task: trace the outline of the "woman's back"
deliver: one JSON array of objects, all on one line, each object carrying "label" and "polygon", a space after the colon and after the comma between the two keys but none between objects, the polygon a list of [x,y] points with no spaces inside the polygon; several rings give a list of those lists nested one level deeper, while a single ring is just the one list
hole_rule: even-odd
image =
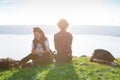
[{"label": "woman's back", "polygon": [[54,37],[55,47],[58,52],[58,54],[71,54],[72,52],[71,46],[72,44],[72,38],[73,38],[71,33],[63,31],[59,31],[61,32],[56,33]]}]

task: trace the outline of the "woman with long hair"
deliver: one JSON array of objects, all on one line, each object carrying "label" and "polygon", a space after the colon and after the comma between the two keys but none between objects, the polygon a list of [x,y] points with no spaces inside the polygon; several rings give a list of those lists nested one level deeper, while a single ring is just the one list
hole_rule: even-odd
[{"label": "woman with long hair", "polygon": [[32,49],[30,54],[19,61],[19,65],[23,66],[24,67],[29,60],[32,60],[33,61],[33,65],[44,64],[51,63],[52,59],[50,53],[48,52],[50,52],[48,39],[47,38],[42,30],[38,27],[34,27],[33,30],[34,38],[32,44]]}]

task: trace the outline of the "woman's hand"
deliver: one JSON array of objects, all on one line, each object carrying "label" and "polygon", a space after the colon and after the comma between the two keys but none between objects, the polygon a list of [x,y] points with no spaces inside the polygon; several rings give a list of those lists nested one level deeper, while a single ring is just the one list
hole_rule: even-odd
[{"label": "woman's hand", "polygon": [[38,50],[32,50],[32,52],[31,50],[32,54],[37,54],[41,52]]}]

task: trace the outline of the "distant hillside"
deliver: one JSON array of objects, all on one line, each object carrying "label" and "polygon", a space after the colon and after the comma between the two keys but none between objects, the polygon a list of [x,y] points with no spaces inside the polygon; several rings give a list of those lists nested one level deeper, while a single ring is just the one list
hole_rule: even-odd
[{"label": "distant hillside", "polygon": [[30,25],[1,25],[0,28],[0,34],[31,34],[32,32],[32,26]]},{"label": "distant hillside", "polygon": [[90,34],[99,35],[103,35],[116,36],[120,36],[120,27],[116,26],[75,26],[71,27],[70,33],[71,32],[78,34]]},{"label": "distant hillside", "polygon": [[[91,26],[79,25],[75,25],[70,28],[70,32],[72,32],[74,34],[88,34],[99,35],[103,35],[116,36],[120,36],[120,27],[116,26]],[[32,28],[35,26],[31,25],[0,25],[0,34],[32,34]],[[41,25],[41,27],[44,31],[46,34],[55,34],[58,30],[58,28],[56,26],[52,25]]]},{"label": "distant hillside", "polygon": [[[34,26],[35,25],[0,25],[0,34],[32,34],[32,30]],[[43,28],[41,29],[47,34],[53,34],[58,31],[56,27],[55,26],[51,26],[47,25],[49,26],[43,25],[39,28]]]}]

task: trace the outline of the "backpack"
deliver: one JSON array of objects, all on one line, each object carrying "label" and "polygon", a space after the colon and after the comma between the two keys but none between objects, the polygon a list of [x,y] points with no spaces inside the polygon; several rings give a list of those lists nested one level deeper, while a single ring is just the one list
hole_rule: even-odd
[{"label": "backpack", "polygon": [[90,59],[91,62],[95,62],[109,64],[110,62],[110,64],[115,61],[113,60],[117,60],[116,61],[120,63],[117,59],[115,59],[115,58],[109,51],[102,49],[97,49],[95,50],[94,51],[91,58]]}]

